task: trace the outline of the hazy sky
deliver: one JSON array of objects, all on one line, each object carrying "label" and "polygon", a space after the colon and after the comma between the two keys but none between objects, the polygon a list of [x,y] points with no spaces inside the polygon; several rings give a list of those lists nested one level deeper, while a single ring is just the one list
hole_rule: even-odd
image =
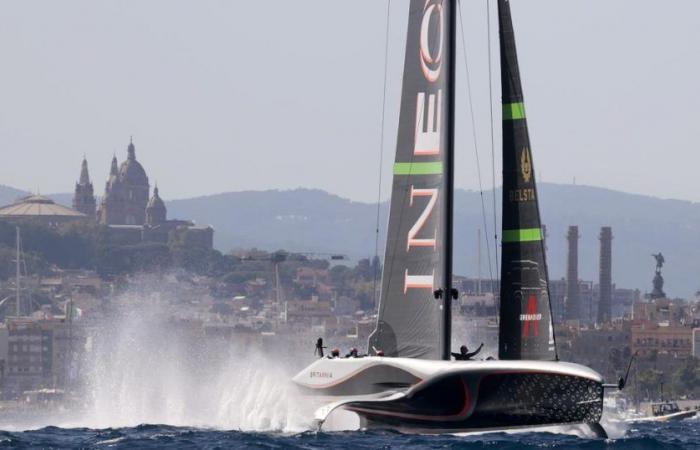
[{"label": "hazy sky", "polygon": [[[85,153],[98,194],[102,193],[113,151],[123,161],[130,135],[134,136],[138,157],[165,198],[179,198],[234,190],[306,187],[320,188],[357,200],[371,201],[377,196],[386,0],[53,1],[1,0],[0,11],[0,184],[44,192],[71,191]],[[535,160],[541,181],[588,184],[653,195],[700,201],[700,149],[699,2],[695,0],[511,0]],[[468,0],[462,5],[484,182],[491,185],[486,15],[486,0]],[[384,158],[386,181],[393,161],[408,0],[391,0],[389,86]],[[477,188],[471,121],[468,112],[464,65],[459,48],[457,187]],[[494,78],[495,102],[499,102],[498,77]]]}]

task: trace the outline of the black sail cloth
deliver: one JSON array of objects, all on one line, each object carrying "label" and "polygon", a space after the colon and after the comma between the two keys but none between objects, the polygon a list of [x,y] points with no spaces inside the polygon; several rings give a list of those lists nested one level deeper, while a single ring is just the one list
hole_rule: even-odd
[{"label": "black sail cloth", "polygon": [[448,117],[451,99],[448,92],[449,64],[452,49],[449,44],[450,8],[453,2],[448,0],[411,0],[405,61],[398,138],[393,174],[390,214],[377,327],[369,341],[370,349],[382,350],[385,355],[439,360],[444,347],[442,330],[451,324],[443,324],[442,303],[434,298],[434,291],[440,288],[444,277],[445,257],[444,241],[448,217],[445,204],[445,194],[449,186],[445,175],[450,158],[445,155],[448,150]]},{"label": "black sail cloth", "polygon": [[550,303],[547,271],[539,209],[534,166],[530,144],[509,1],[498,0],[499,15],[503,119],[503,184],[502,253],[499,337],[499,358],[510,360],[557,360]]}]

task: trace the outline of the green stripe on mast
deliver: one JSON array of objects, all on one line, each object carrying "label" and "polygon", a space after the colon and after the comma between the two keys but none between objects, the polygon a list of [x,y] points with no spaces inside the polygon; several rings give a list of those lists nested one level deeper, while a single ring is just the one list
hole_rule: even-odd
[{"label": "green stripe on mast", "polygon": [[443,166],[442,162],[415,162],[411,163],[395,163],[393,169],[394,175],[434,175],[443,173]]},{"label": "green stripe on mast", "polygon": [[502,115],[504,120],[517,120],[525,118],[525,114],[524,103],[519,102],[515,103],[503,104],[503,111]]},{"label": "green stripe on mast", "polygon": [[523,242],[542,241],[542,236],[541,229],[537,228],[533,228],[529,229],[503,230],[502,242],[505,243]]}]

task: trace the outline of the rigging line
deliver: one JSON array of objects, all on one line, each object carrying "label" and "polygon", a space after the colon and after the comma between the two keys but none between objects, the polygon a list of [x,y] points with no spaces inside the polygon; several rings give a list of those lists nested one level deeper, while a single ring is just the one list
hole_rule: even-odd
[{"label": "rigging line", "polygon": [[[472,136],[476,160],[480,197],[481,201],[482,215],[484,230],[488,230],[486,209],[483,191],[482,176],[480,168],[480,160],[476,132],[476,127],[472,96],[471,83],[468,60],[468,54],[466,44],[463,22],[461,1],[458,1],[460,29],[461,33],[461,38],[466,75],[466,80],[469,108],[471,118],[472,132]],[[492,287],[494,284],[493,270],[492,270],[490,249],[488,233],[484,231],[484,238],[486,246],[488,266],[491,284]]]},{"label": "rigging line", "polygon": [[[373,262],[378,259],[379,245],[382,184],[383,161],[384,145],[385,117],[387,90],[388,68],[388,57],[390,29],[390,18],[391,0],[387,0],[387,11],[385,36],[383,92],[380,137],[380,147],[378,177],[377,208],[376,216],[375,235],[375,252]],[[374,268],[373,293],[374,306],[378,307],[377,294],[378,268],[376,264]]]},{"label": "rigging line", "polygon": [[[488,65],[489,87],[490,122],[491,155],[492,169],[492,182],[493,204],[494,234],[494,241],[495,259],[496,273],[498,278],[499,265],[498,258],[498,231],[496,203],[496,180],[495,157],[494,126],[493,95],[492,53],[491,46],[492,39],[491,36],[491,18],[490,7],[491,1],[487,0],[487,31]],[[492,286],[495,295],[496,286]]]}]

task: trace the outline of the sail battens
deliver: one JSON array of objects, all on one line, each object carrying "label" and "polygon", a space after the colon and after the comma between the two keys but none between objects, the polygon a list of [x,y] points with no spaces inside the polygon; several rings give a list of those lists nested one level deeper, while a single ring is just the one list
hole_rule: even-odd
[{"label": "sail battens", "polygon": [[525,111],[523,102],[519,102],[515,103],[504,103],[503,108],[502,117],[504,121],[509,120],[518,120],[525,119]]},{"label": "sail battens", "polygon": [[527,229],[503,230],[502,235],[502,243],[526,242],[541,241],[542,237],[541,229],[537,228],[531,228]]},{"label": "sail battens", "polygon": [[443,166],[442,162],[415,162],[411,163],[394,163],[393,170],[394,175],[439,175],[443,173]]}]

